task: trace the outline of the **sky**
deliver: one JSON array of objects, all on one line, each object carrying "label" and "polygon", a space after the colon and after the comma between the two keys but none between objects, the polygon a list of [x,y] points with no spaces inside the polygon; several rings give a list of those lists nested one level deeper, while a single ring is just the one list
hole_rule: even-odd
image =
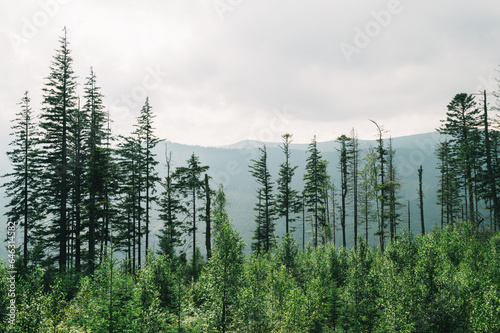
[{"label": "sky", "polygon": [[373,119],[393,137],[434,131],[445,116],[447,105],[456,93],[498,90],[497,78],[500,61],[500,5],[498,1],[428,0],[351,1],[339,0],[189,0],[60,0],[14,1],[0,0],[0,134],[9,133],[12,120],[19,109],[18,103],[25,91],[29,91],[33,110],[39,111],[42,99],[42,88],[65,25],[73,58],[73,70],[78,77],[79,91],[83,96],[83,86],[92,66],[105,96],[105,104],[111,115],[113,133],[126,135],[131,132],[147,95],[153,108],[158,137],[179,143],[207,146],[229,145],[242,140],[280,141],[283,133],[292,133],[295,143],[309,143],[315,134],[318,141],[332,140],[355,129],[360,139],[374,139],[378,132],[369,119]]}]

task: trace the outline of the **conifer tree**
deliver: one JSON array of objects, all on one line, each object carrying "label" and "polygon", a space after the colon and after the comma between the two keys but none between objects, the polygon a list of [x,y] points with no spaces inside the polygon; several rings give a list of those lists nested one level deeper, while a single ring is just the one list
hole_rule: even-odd
[{"label": "conifer tree", "polygon": [[[111,155],[110,148],[107,146],[110,139],[110,135],[109,131],[106,127],[109,118],[103,104],[104,97],[100,91],[101,88],[97,85],[96,78],[93,68],[90,68],[90,73],[84,86],[85,98],[84,110],[88,119],[88,132],[85,138],[86,142],[86,151],[87,155],[86,166],[87,170],[85,183],[86,193],[84,204],[86,215],[88,234],[87,233],[89,256],[88,254],[89,268],[91,274],[94,270],[93,264],[96,258],[96,250],[99,226],[98,221],[103,219],[104,225],[100,232],[104,238],[104,247],[109,239],[109,218],[110,184],[112,177]],[[79,249],[79,232],[81,231],[77,226],[77,258]],[[77,259],[77,269],[79,260]]]},{"label": "conifer tree", "polygon": [[388,208],[388,212],[387,216],[389,220],[390,232],[390,239],[392,242],[395,238],[397,231],[398,220],[401,214],[397,212],[401,205],[399,201],[400,198],[398,194],[401,184],[398,179],[397,174],[397,169],[394,163],[394,157],[396,152],[392,149],[392,138],[390,138],[388,147],[387,174],[387,181],[385,185],[387,196],[386,196]]},{"label": "conifer tree", "polygon": [[385,206],[387,200],[386,167],[386,157],[388,153],[384,146],[383,136],[384,130],[374,120],[369,120],[376,125],[378,133],[378,137],[377,141],[378,145],[376,148],[378,163],[378,173],[380,178],[380,182],[378,183],[377,190],[381,193],[378,195],[379,211],[379,229],[377,233],[379,237],[379,241],[381,250],[383,253],[385,246],[385,240],[386,224],[385,219],[386,215]]},{"label": "conifer tree", "polygon": [[71,185],[70,189],[70,199],[71,209],[68,215],[70,224],[68,227],[68,243],[70,266],[75,268],[79,273],[81,267],[81,238],[80,234],[82,227],[82,212],[81,208],[84,197],[86,172],[86,162],[88,158],[88,150],[85,141],[88,135],[89,125],[88,115],[85,110],[80,107],[80,98],[78,98],[78,108],[70,115],[71,121],[69,130],[70,134],[68,142],[68,146],[70,153],[68,160],[68,168],[70,172]]},{"label": "conifer tree", "polygon": [[298,166],[291,166],[290,159],[290,144],[292,141],[292,134],[287,133],[282,136],[283,142],[281,148],[285,157],[285,162],[280,165],[279,176],[277,183],[278,194],[276,196],[276,203],[278,215],[285,218],[285,233],[289,235],[290,229],[290,224],[294,223],[296,219],[293,215],[300,213],[302,200],[299,195],[299,191],[292,188],[291,185],[293,177]]},{"label": "conifer tree", "polygon": [[419,203],[420,212],[421,226],[421,232],[423,236],[425,233],[424,215],[423,196],[422,182],[423,174],[423,168],[421,164],[418,170],[419,189],[418,187]]},{"label": "conifer tree", "polygon": [[159,140],[154,133],[153,120],[155,116],[152,112],[152,108],[149,103],[149,99],[147,97],[144,106],[142,107],[140,116],[138,117],[136,125],[137,129],[135,132],[138,136],[142,147],[141,152],[142,156],[144,184],[145,198],[145,246],[146,252],[149,248],[149,236],[150,208],[151,202],[155,199],[154,194],[156,192],[155,188],[156,184],[159,180],[158,174],[155,170],[155,168],[158,163],[153,152],[154,147],[161,141]]},{"label": "conifer tree", "polygon": [[478,127],[480,124],[479,116],[480,112],[476,105],[475,97],[464,92],[456,95],[447,107],[446,120],[442,120],[443,125],[438,129],[440,133],[450,136],[450,143],[453,153],[457,158],[457,165],[461,179],[461,184],[464,195],[465,212],[467,217],[471,222],[475,222],[476,217],[475,196],[475,176],[478,166],[478,150],[480,147]]},{"label": "conifer tree", "polygon": [[500,205],[498,197],[498,177],[494,170],[494,164],[492,150],[493,151],[490,124],[490,120],[488,116],[487,93],[485,89],[483,92],[483,110],[482,121],[484,128],[484,144],[486,169],[483,176],[483,197],[491,202],[491,206],[490,211],[492,211],[493,219],[492,223],[497,227],[500,226]]},{"label": "conifer tree", "polygon": [[64,28],[64,34],[60,39],[60,47],[56,52],[43,91],[42,113],[41,118],[43,161],[44,171],[44,188],[41,193],[45,198],[47,209],[47,215],[53,217],[47,231],[47,245],[58,250],[58,254],[55,258],[58,262],[59,270],[64,271],[67,267],[68,210],[68,206],[71,182],[68,167],[69,158],[71,153],[68,146],[70,134],[72,115],[75,111],[77,102],[76,91],[76,79],[72,67],[72,58],[68,40],[66,28]]},{"label": "conifer tree", "polygon": [[313,221],[313,237],[314,247],[316,248],[318,244],[318,238],[319,212],[319,208],[322,204],[321,200],[323,180],[321,176],[320,161],[322,157],[317,147],[316,136],[314,136],[313,141],[309,144],[307,152],[310,154],[307,159],[306,170],[306,174],[304,175],[305,185],[304,193],[305,199],[305,203],[308,212],[312,214]]},{"label": "conifer tree", "polygon": [[28,249],[32,242],[32,233],[37,221],[41,219],[41,211],[40,198],[37,191],[40,181],[39,176],[41,172],[38,159],[40,154],[40,151],[37,145],[39,139],[34,115],[30,105],[30,100],[27,90],[20,101],[21,110],[16,114],[16,118],[12,127],[14,139],[10,144],[13,150],[6,152],[12,166],[12,172],[2,176],[7,177],[8,181],[2,185],[5,189],[6,195],[10,199],[6,206],[8,210],[6,214],[8,223],[23,227],[23,263],[25,270],[28,265],[29,254]]},{"label": "conifer tree", "polygon": [[[227,208],[228,204],[224,190],[224,187],[222,183],[220,183],[218,188],[215,193],[214,198],[213,204],[212,215],[213,216],[216,223],[215,224],[215,229],[217,229],[218,228],[217,223],[222,220],[224,221],[228,221],[228,219]],[[219,217],[221,218],[216,218]]]},{"label": "conifer tree", "polygon": [[348,166],[350,170],[349,171],[351,186],[352,190],[351,195],[353,207],[353,216],[354,238],[354,247],[357,248],[358,236],[358,225],[359,201],[358,203],[359,195],[358,191],[359,179],[359,168],[360,154],[359,141],[356,133],[354,129],[352,129],[350,139],[347,146],[349,153],[350,158]]},{"label": "conifer tree", "polygon": [[140,253],[141,249],[140,242],[141,235],[140,228],[140,222],[144,212],[141,202],[141,190],[143,181],[141,172],[142,164],[140,151],[141,147],[137,136],[130,136],[126,137],[121,137],[122,141],[118,143],[117,154],[118,161],[117,161],[119,184],[118,192],[121,199],[120,205],[121,219],[123,222],[116,226],[120,229],[120,235],[117,240],[127,248],[128,256],[131,261],[132,266],[129,270],[135,271],[136,265],[140,266]]},{"label": "conifer tree", "polygon": [[160,231],[159,242],[160,252],[173,258],[175,255],[175,247],[182,246],[184,242],[182,238],[184,231],[182,220],[178,219],[177,214],[182,213],[186,213],[182,206],[178,188],[174,182],[171,169],[173,163],[171,153],[166,158],[166,169],[167,173],[165,179],[161,184],[164,189],[159,198],[160,213],[159,217],[164,222],[163,227]]},{"label": "conifer tree", "polygon": [[260,156],[258,160],[252,159],[253,165],[250,166],[250,173],[255,179],[259,186],[257,190],[257,202],[254,209],[257,213],[255,221],[257,225],[252,238],[256,241],[252,245],[252,249],[259,254],[262,253],[268,253],[275,245],[276,241],[274,233],[275,229],[276,210],[275,201],[273,194],[273,185],[267,162],[267,152],[265,144],[263,148],[259,148]]},{"label": "conifer tree", "polygon": [[332,236],[332,231],[329,224],[329,215],[328,217],[329,209],[329,193],[330,177],[327,172],[328,162],[327,160],[323,158],[319,160],[318,170],[319,168],[319,176],[320,184],[319,195],[318,218],[318,223],[320,227],[320,232],[322,239],[322,244],[325,245],[327,241],[330,241]]},{"label": "conifer tree", "polygon": [[446,140],[438,144],[436,151],[438,162],[437,168],[440,174],[439,179],[439,187],[437,193],[438,203],[441,207],[441,227],[444,227],[444,223],[453,225],[455,219],[458,218],[458,212],[460,205],[459,182],[457,172],[456,160],[452,153],[450,141]]},{"label": "conifer tree", "polygon": [[187,161],[187,167],[178,167],[173,174],[173,178],[175,179],[177,188],[184,199],[188,199],[185,203],[185,208],[188,216],[192,221],[191,227],[188,229],[192,236],[192,256],[193,278],[197,280],[198,273],[196,270],[196,244],[197,216],[199,211],[203,209],[203,205],[196,205],[205,198],[204,185],[204,180],[202,176],[210,167],[201,165],[198,157],[193,153]]},{"label": "conifer tree", "polygon": [[351,155],[348,150],[348,146],[351,142],[351,138],[349,138],[345,135],[341,135],[337,140],[340,144],[340,149],[338,149],[340,154],[339,163],[339,169],[341,177],[341,218],[340,222],[342,230],[342,236],[343,246],[346,247],[346,210],[348,193],[350,188],[349,183],[350,174],[349,170],[348,165],[351,159]]},{"label": "conifer tree", "polygon": [[[363,159],[364,161],[364,166],[361,172],[362,201],[363,202],[361,210],[364,216],[365,230],[365,240],[368,245],[369,225],[370,220],[374,219],[374,215],[378,220],[378,202],[377,198],[378,178],[377,167],[376,165],[377,155],[373,148],[371,148]],[[375,205],[376,208],[373,212],[373,207]]]}]

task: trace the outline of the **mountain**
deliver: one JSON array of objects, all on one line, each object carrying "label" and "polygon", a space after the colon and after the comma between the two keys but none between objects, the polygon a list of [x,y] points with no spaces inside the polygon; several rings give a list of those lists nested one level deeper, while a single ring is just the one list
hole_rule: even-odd
[{"label": "mountain", "polygon": [[[270,170],[274,182],[277,178],[280,165],[283,161],[283,155],[278,143],[262,142],[247,140],[232,145],[216,148],[211,147],[189,146],[170,142],[166,143],[167,149],[171,154],[176,166],[185,166],[185,162],[193,152],[199,157],[202,164],[210,166],[211,188],[216,189],[222,182],[230,205],[228,209],[233,222],[246,243],[246,251],[250,250],[251,238],[255,227],[254,218],[255,214],[254,209],[257,186],[249,171],[250,160],[258,158],[258,148],[265,144],[267,148]],[[407,228],[407,204],[410,200],[412,231],[420,232],[420,218],[418,208],[418,181],[417,170],[421,164],[424,171],[423,175],[424,207],[426,230],[430,230],[439,220],[439,208],[436,195],[438,181],[437,160],[434,151],[440,139],[439,132],[428,133],[396,138],[392,139],[393,148],[396,152],[395,159],[396,165],[402,186],[400,192],[401,198],[400,202],[404,205],[400,210],[402,222],[402,227]],[[293,184],[294,188],[300,190],[304,187],[303,177],[305,170],[308,144],[291,144],[291,165],[298,165]],[[329,161],[328,171],[337,186],[340,178],[338,168],[338,144],[334,141],[318,142],[318,148],[325,159]],[[369,148],[376,146],[376,140],[360,140],[361,156],[365,155]],[[353,232],[352,217],[348,217],[347,228],[348,247],[352,244]],[[284,232],[284,221],[277,221],[276,235],[282,236]],[[157,156],[164,160],[165,143],[157,147]],[[298,242],[302,245],[302,233],[297,232],[295,236]],[[295,227],[301,231],[302,222],[298,222]],[[376,231],[376,226],[371,226],[370,235]],[[159,167],[160,176],[164,176],[164,170]],[[377,240],[372,236],[371,244],[375,245]],[[200,237],[205,225],[200,224]],[[200,249],[205,245],[199,243]],[[340,238],[340,230],[336,235]],[[389,140],[385,140],[386,147]],[[365,233],[360,230],[360,235]],[[161,227],[158,223],[157,228]]]},{"label": "mountain", "polygon": [[[249,172],[249,166],[258,156],[258,149],[265,143],[247,140],[232,145],[221,147],[206,147],[185,145],[171,142],[162,142],[154,149],[160,164],[157,169],[161,177],[165,177],[165,150],[172,154],[173,167],[184,166],[192,153],[196,154],[203,165],[209,165],[210,187],[215,190],[219,183],[223,183],[227,198],[230,204],[228,208],[231,219],[246,243],[246,252],[250,250],[251,238],[255,227],[254,218],[254,209],[256,193],[256,184]],[[411,211],[412,230],[418,233],[420,229],[420,221],[417,203],[418,199],[417,191],[418,185],[417,169],[423,165],[424,203],[426,230],[430,230],[439,220],[439,206],[437,206],[436,192],[438,181],[437,160],[434,151],[441,136],[436,132],[395,138],[392,139],[393,148],[396,152],[395,160],[402,185],[400,202],[406,206],[401,208],[402,220],[400,228],[407,226],[407,202],[410,201]],[[293,184],[296,189],[301,190],[303,186],[308,144],[291,144],[291,164],[298,166]],[[318,148],[325,159],[329,161],[328,171],[337,186],[339,181],[337,142],[333,141],[328,142],[318,142]],[[270,172],[274,181],[277,179],[279,167],[283,160],[283,155],[278,143],[266,143],[268,153]],[[0,138],[0,154],[2,158],[0,165],[0,175],[10,171],[10,164],[5,153],[9,148],[8,144],[12,139],[3,134]],[[5,216],[7,199],[4,194],[4,189],[0,187],[0,213],[2,217],[0,227],[4,231],[6,222]],[[369,148],[377,146],[375,140],[360,140],[361,158],[365,155]],[[152,217],[152,234],[157,234],[163,225],[155,213]],[[352,245],[352,217],[347,218],[347,232],[348,246]],[[284,232],[284,221],[277,221],[276,235],[282,236]],[[204,230],[204,222],[199,224],[200,241]],[[302,232],[295,235],[298,242],[302,244]],[[371,236],[370,245],[377,245],[377,240]],[[374,224],[370,229],[371,235],[377,230]],[[5,258],[5,248],[1,247],[0,254]],[[153,249],[157,243],[156,238],[151,241]],[[301,221],[295,227],[301,230]],[[197,245],[203,250],[204,246],[201,242]],[[342,233],[337,230],[337,238]],[[360,235],[365,234],[360,229]],[[388,140],[384,140],[387,147]],[[307,231],[311,226],[306,226]],[[191,248],[186,244],[186,249]],[[19,245],[21,240],[19,235]]]}]

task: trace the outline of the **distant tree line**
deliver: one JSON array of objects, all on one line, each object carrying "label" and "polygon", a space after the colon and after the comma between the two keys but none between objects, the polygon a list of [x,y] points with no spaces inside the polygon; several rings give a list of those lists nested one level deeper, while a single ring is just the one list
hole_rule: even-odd
[{"label": "distant tree line", "polygon": [[[159,161],[153,150],[162,140],[155,134],[153,107],[147,97],[130,136],[115,136],[111,133],[110,120],[96,75],[91,67],[83,86],[83,96],[79,97],[77,79],[72,68],[73,61],[65,28],[42,90],[43,101],[39,114],[33,112],[28,91],[21,98],[19,111],[12,127],[14,136],[8,156],[13,167],[4,186],[9,199],[7,217],[23,229],[22,259],[24,268],[40,265],[60,272],[71,271],[93,274],[104,258],[107,246],[123,253],[130,273],[144,266],[145,254],[151,247],[152,204],[156,203],[163,226],[158,235],[159,253],[186,260],[186,245],[191,247],[191,277],[197,279],[203,258],[198,246],[197,234],[200,222],[204,224],[206,258],[210,259],[212,252],[213,211],[221,211],[224,195],[209,187],[208,167],[193,153],[184,166],[174,168],[171,153],[165,152],[166,178],[160,179],[157,170]],[[395,241],[398,230],[402,228],[402,209],[401,184],[391,138],[385,140],[383,127],[371,119],[376,128],[377,144],[363,152],[354,129],[347,135],[343,134],[337,138],[339,183],[335,185],[327,170],[329,161],[323,158],[314,137],[307,150],[306,169],[302,177],[304,184],[302,189],[293,188],[292,183],[298,167],[291,164],[293,134],[285,133],[280,147],[284,157],[275,181],[269,170],[266,146],[259,148],[259,156],[251,161],[250,172],[258,184],[255,205],[255,226],[251,248],[257,254],[270,253],[276,246],[278,237],[297,236],[304,251],[308,245],[317,248],[328,243],[347,247],[348,228],[352,227],[353,242],[355,249],[362,238],[367,242],[370,234],[378,236],[380,249],[384,251],[387,243]],[[483,92],[482,109],[477,107],[476,96],[467,94],[457,94],[448,106],[447,116],[439,130],[444,140],[437,145],[439,179],[438,202],[441,209],[440,226],[454,223],[457,219],[468,220],[478,225],[485,219],[484,212],[489,212],[492,229],[500,226],[500,207],[498,202],[500,133],[488,115],[487,93]],[[421,234],[425,234],[422,178],[424,171],[421,165],[418,171]],[[276,235],[276,224],[284,222],[285,235]]]}]

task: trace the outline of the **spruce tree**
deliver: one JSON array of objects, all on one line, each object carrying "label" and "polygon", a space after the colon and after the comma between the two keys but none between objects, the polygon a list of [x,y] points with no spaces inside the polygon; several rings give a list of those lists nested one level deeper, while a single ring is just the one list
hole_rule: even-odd
[{"label": "spruce tree", "polygon": [[292,188],[291,185],[293,177],[298,166],[291,166],[290,159],[290,144],[292,141],[292,134],[287,133],[282,136],[283,142],[281,148],[285,157],[285,162],[280,165],[279,176],[277,183],[278,194],[276,196],[276,205],[279,217],[285,217],[285,234],[289,234],[290,230],[290,224],[294,223],[297,218],[293,216],[301,212],[302,200],[299,194],[299,191]]},{"label": "spruce tree", "polygon": [[396,166],[394,162],[395,152],[392,147],[392,138],[390,138],[388,147],[387,174],[387,181],[385,185],[387,196],[386,196],[388,208],[388,212],[387,216],[389,220],[390,232],[390,239],[391,241],[395,240],[397,229],[398,221],[401,214],[397,211],[401,207],[401,203],[399,201],[400,198],[398,194],[401,184],[397,176],[397,170]]},{"label": "spruce tree", "polygon": [[135,132],[138,136],[142,147],[141,152],[142,156],[144,184],[145,198],[145,246],[146,252],[149,248],[149,235],[150,229],[149,225],[150,219],[150,207],[151,203],[155,198],[154,196],[156,183],[160,180],[156,171],[155,168],[158,163],[153,152],[153,150],[160,140],[156,136],[154,133],[153,120],[155,116],[152,112],[152,108],[149,103],[149,98],[147,98],[143,107],[142,107],[140,116],[138,117],[136,126],[137,128]]},{"label": "spruce tree", "polygon": [[60,39],[60,47],[56,52],[50,69],[50,73],[46,80],[43,90],[43,96],[41,122],[42,135],[43,165],[45,172],[43,176],[44,180],[44,188],[41,193],[44,197],[47,208],[47,215],[53,219],[47,229],[47,245],[58,250],[58,254],[55,258],[58,262],[59,270],[64,271],[67,267],[68,206],[71,181],[68,166],[70,153],[68,145],[70,138],[72,115],[75,111],[77,102],[76,89],[76,79],[72,67],[72,58],[68,40],[66,28],[64,28],[64,34]]},{"label": "spruce tree", "polygon": [[421,164],[418,170],[418,172],[419,188],[418,186],[419,204],[420,212],[421,228],[421,232],[423,236],[425,233],[424,215],[423,196],[423,189],[422,187],[423,183],[422,178],[423,180],[423,168]]},{"label": "spruce tree", "polygon": [[492,223],[496,226],[494,227],[500,226],[500,205],[498,197],[498,176],[494,171],[494,167],[492,151],[492,144],[490,124],[490,120],[488,116],[487,94],[485,89],[483,92],[483,111],[482,120],[484,128],[484,139],[485,159],[486,169],[483,176],[483,197],[491,202],[491,206],[490,211],[492,211],[493,219]]},{"label": "spruce tree", "polygon": [[[110,139],[110,134],[107,128],[108,116],[103,104],[103,96],[97,83],[95,74],[92,67],[84,87],[85,96],[84,94],[85,103],[84,108],[88,121],[88,132],[85,138],[86,142],[86,152],[87,156],[86,163],[86,178],[85,182],[86,194],[84,205],[86,212],[86,221],[88,232],[87,236],[88,244],[88,260],[90,273],[94,273],[94,262],[96,258],[96,250],[99,232],[105,240],[102,246],[106,246],[110,237],[109,232],[109,225],[110,195],[109,190],[113,172],[112,168],[111,153],[108,143]],[[77,227],[77,251],[79,251],[79,234],[80,230]],[[103,219],[104,225],[99,228],[98,221]]]},{"label": "spruce tree", "polygon": [[340,149],[338,149],[340,155],[339,162],[339,169],[341,177],[341,218],[340,222],[342,230],[342,236],[343,246],[346,247],[346,215],[347,199],[349,191],[351,187],[349,183],[350,174],[350,170],[348,166],[351,160],[351,155],[349,150],[348,152],[348,147],[351,143],[351,139],[345,135],[341,135],[337,140],[340,144]]},{"label": "spruce tree", "polygon": [[479,152],[477,151],[480,147],[478,127],[480,124],[480,112],[476,105],[475,97],[463,92],[454,97],[447,107],[446,120],[442,120],[443,125],[438,129],[440,133],[450,136],[450,143],[453,153],[456,157],[458,162],[457,166],[461,177],[461,184],[464,195],[465,215],[470,221],[474,223],[476,218],[475,195],[476,190],[475,185],[476,180],[474,175],[477,173]]},{"label": "spruce tree", "polygon": [[86,163],[88,159],[88,150],[85,141],[88,136],[89,126],[89,119],[85,109],[81,109],[80,100],[78,97],[78,108],[71,114],[70,129],[69,127],[70,134],[68,142],[69,152],[68,167],[70,174],[71,183],[70,192],[70,203],[71,207],[69,215],[68,240],[70,267],[74,267],[79,272],[81,268],[81,237],[80,233],[82,228],[82,203],[84,198],[86,171]]},{"label": "spruce tree", "polygon": [[6,214],[8,223],[23,228],[23,264],[25,269],[27,268],[29,256],[29,248],[32,244],[32,233],[36,227],[36,223],[41,219],[41,211],[40,198],[38,195],[38,187],[40,183],[40,175],[41,171],[38,158],[39,159],[40,151],[38,147],[38,142],[39,138],[35,121],[35,117],[30,105],[30,100],[27,90],[20,101],[21,110],[16,115],[12,127],[14,139],[10,144],[12,148],[7,154],[12,166],[12,172],[2,175],[8,179],[2,186],[5,187],[6,195],[10,199],[6,206],[8,210]]},{"label": "spruce tree", "polygon": [[192,276],[196,281],[198,274],[196,270],[196,242],[197,218],[199,211],[203,209],[203,206],[198,204],[205,198],[204,185],[204,180],[202,176],[210,167],[201,165],[199,159],[200,158],[193,153],[187,161],[187,167],[178,167],[174,172],[173,177],[176,182],[176,186],[179,192],[184,199],[188,199],[184,203],[188,218],[192,221],[191,226],[188,230],[192,235],[192,266]]},{"label": "spruce tree", "polygon": [[163,221],[163,227],[160,231],[159,242],[160,253],[164,254],[173,258],[175,255],[175,248],[184,244],[182,237],[184,233],[183,223],[177,216],[178,213],[187,213],[182,206],[178,187],[174,182],[171,169],[173,163],[171,155],[170,153],[166,158],[166,169],[167,173],[165,179],[161,183],[163,190],[158,200],[160,212],[159,218]]},{"label": "spruce tree", "polygon": [[275,199],[273,193],[273,184],[268,166],[266,145],[261,148],[259,148],[260,156],[258,160],[252,159],[253,165],[250,165],[250,172],[259,186],[257,190],[257,202],[254,209],[257,213],[255,221],[257,225],[252,238],[256,241],[252,245],[252,250],[258,253],[269,253],[276,244],[275,233],[274,235],[275,227],[276,212]]},{"label": "spruce tree", "polygon": [[141,205],[141,190],[143,181],[141,172],[142,164],[140,151],[141,147],[139,142],[137,136],[129,136],[127,137],[121,137],[121,141],[118,143],[117,154],[117,161],[119,185],[118,190],[121,200],[119,204],[120,215],[122,222],[117,226],[120,230],[120,234],[117,240],[127,249],[128,257],[131,261],[131,265],[130,270],[135,272],[136,266],[140,266],[140,239],[141,235],[140,228],[140,222],[143,215],[144,211]]},{"label": "spruce tree", "polygon": [[319,212],[319,208],[322,204],[321,199],[322,179],[319,166],[322,156],[317,148],[316,135],[309,145],[307,151],[309,155],[306,161],[306,173],[304,176],[305,183],[304,194],[305,203],[308,212],[312,214],[313,221],[313,237],[314,247],[316,248],[318,244],[318,236]]},{"label": "spruce tree", "polygon": [[453,156],[451,145],[449,141],[445,140],[437,145],[436,154],[438,159],[439,181],[439,185],[437,193],[438,203],[441,207],[441,227],[444,227],[444,223],[453,225],[454,220],[458,218],[461,197],[459,192],[460,192],[457,166],[457,162],[455,156]]},{"label": "spruce tree", "polygon": [[379,230],[376,232],[379,237],[380,248],[383,253],[385,247],[385,243],[386,221],[385,223],[386,213],[385,207],[387,200],[387,191],[386,176],[387,170],[386,161],[386,157],[388,153],[384,146],[383,136],[384,130],[374,120],[369,120],[376,125],[378,133],[378,137],[377,141],[378,145],[376,148],[378,163],[378,172],[380,179],[377,188],[379,192],[378,198],[379,208]]},{"label": "spruce tree", "polygon": [[351,184],[351,195],[353,207],[353,216],[354,238],[354,247],[357,248],[358,236],[358,227],[359,223],[358,219],[359,207],[359,195],[358,191],[359,179],[359,170],[360,154],[359,141],[356,133],[354,129],[352,129],[350,139],[347,146],[350,158],[348,165],[349,169],[348,175],[350,175],[349,179]]}]

